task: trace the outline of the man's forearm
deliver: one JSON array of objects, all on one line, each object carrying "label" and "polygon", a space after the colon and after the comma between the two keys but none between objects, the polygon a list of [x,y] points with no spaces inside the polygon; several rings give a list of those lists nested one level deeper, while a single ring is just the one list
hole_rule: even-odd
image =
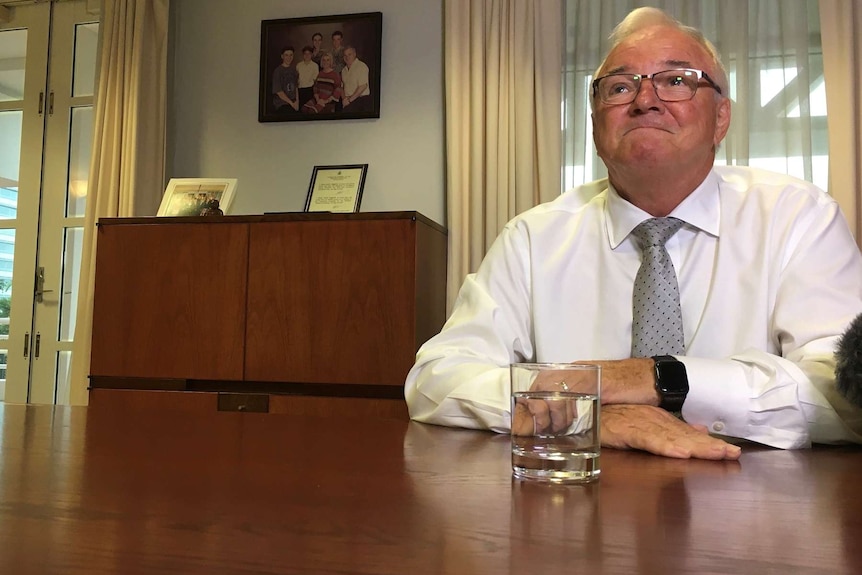
[{"label": "man's forearm", "polygon": [[654,360],[650,358],[631,358],[619,360],[579,361],[575,363],[585,363],[596,364],[602,366],[601,383],[601,400],[603,404],[635,404],[656,406],[660,405],[660,399],[655,387]]}]

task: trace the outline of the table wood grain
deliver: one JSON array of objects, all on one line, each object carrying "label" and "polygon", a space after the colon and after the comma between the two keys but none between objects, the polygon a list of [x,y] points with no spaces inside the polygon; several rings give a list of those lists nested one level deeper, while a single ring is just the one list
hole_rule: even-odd
[{"label": "table wood grain", "polygon": [[0,405],[0,574],[274,573],[373,574],[689,573],[704,574],[862,573],[862,504],[857,492],[862,472],[862,450],[852,446],[787,452],[747,445],[739,462],[676,461],[636,452],[603,450],[601,481],[587,486],[556,486],[522,482],[511,477],[508,437],[399,421],[241,413],[190,414],[182,411]]}]

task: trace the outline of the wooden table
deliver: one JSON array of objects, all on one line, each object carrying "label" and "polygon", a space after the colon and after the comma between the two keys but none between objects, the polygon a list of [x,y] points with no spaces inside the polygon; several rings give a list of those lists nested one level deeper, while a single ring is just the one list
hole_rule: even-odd
[{"label": "wooden table", "polygon": [[790,452],[748,446],[739,462],[680,461],[633,452],[603,451],[601,482],[586,486],[550,486],[512,480],[508,438],[490,433],[447,429],[395,420],[334,419],[245,413],[190,414],[171,410],[118,410],[0,405],[0,574],[274,573],[397,574],[713,573],[717,574],[862,573],[862,503],[859,496],[862,450],[850,447]]}]

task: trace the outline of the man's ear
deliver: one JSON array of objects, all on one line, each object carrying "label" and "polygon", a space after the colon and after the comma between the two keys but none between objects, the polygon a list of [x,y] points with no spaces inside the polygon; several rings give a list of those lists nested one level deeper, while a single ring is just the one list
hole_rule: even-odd
[{"label": "man's ear", "polygon": [[591,122],[593,127],[592,134],[594,149],[596,149],[598,155],[598,149],[596,132],[595,125],[595,112],[591,112]]},{"label": "man's ear", "polygon": [[730,98],[722,97],[719,102],[716,108],[716,125],[714,139],[714,146],[718,146],[725,137],[729,128],[731,117],[731,103]]}]

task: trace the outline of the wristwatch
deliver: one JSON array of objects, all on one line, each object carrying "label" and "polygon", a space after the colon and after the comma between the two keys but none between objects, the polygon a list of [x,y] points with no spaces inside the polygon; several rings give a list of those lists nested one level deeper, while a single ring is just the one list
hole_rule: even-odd
[{"label": "wristwatch", "polygon": [[672,356],[660,355],[652,358],[655,363],[655,387],[660,398],[660,407],[670,412],[680,412],[689,390],[688,378],[684,364]]}]

